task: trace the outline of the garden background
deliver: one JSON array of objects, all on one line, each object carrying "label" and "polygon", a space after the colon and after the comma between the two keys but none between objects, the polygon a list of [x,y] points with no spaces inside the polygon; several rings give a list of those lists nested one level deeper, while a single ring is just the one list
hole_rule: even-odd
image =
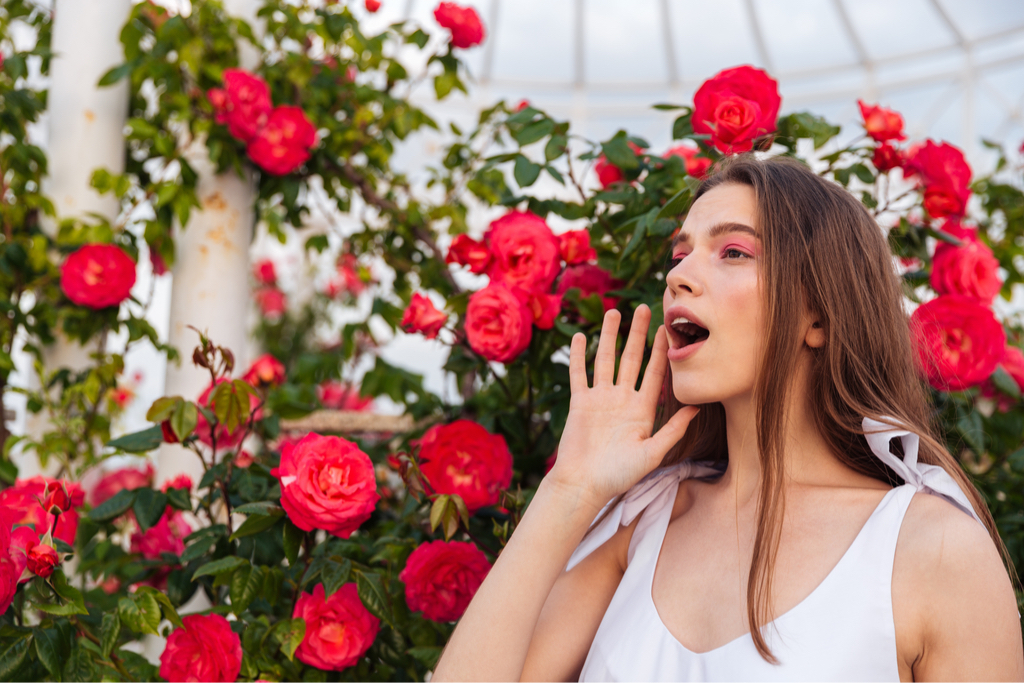
[{"label": "garden background", "polygon": [[0,330],[0,378],[6,410],[0,433],[0,679],[378,680],[423,678],[552,461],[568,406],[566,347],[576,330],[594,334],[607,307],[622,310],[624,330],[639,302],[659,311],[668,244],[700,178],[718,158],[750,150],[796,156],[857,194],[889,236],[937,415],[949,445],[989,502],[1014,564],[1024,568],[1024,376],[1018,286],[1024,276],[1021,106],[1024,84],[1024,11],[1014,2],[981,3],[966,14],[953,2],[716,3],[714,9],[689,2],[455,3],[283,0],[57,3],[5,0],[0,5],[0,284],[6,319]]}]

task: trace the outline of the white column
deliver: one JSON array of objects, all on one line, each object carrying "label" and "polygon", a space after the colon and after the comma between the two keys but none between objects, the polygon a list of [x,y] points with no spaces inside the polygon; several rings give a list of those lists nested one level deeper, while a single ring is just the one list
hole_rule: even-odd
[{"label": "white column", "polygon": [[[173,265],[169,341],[181,354],[181,365],[168,364],[165,389],[165,395],[195,400],[210,383],[208,372],[195,367],[191,362],[192,351],[198,342],[198,335],[189,326],[203,330],[216,344],[230,348],[235,355],[236,369],[243,372],[248,362],[251,301],[249,251],[254,221],[253,207],[255,194],[251,180],[240,178],[232,171],[216,176],[204,143],[196,142],[186,155],[199,176],[198,194],[203,210],[193,212],[188,224],[175,235],[176,261]],[[160,483],[180,473],[187,473],[197,482],[202,475],[202,467],[195,455],[180,446],[164,444],[157,455],[157,477]],[[255,22],[260,0],[227,0],[224,4],[229,13],[247,20],[259,36],[261,32]],[[253,48],[241,49],[242,67],[252,69],[257,66],[258,55]]]},{"label": "white column", "polygon": [[[96,85],[104,73],[124,61],[119,35],[130,11],[131,0],[57,0],[55,4],[52,43],[54,57],[51,63],[48,99],[48,151],[49,174],[43,184],[43,190],[54,202],[58,219],[99,213],[113,220],[118,214],[118,201],[112,196],[101,196],[90,187],[90,178],[95,169],[104,167],[115,173],[123,172],[124,145],[122,132],[127,114],[127,84],[123,82],[111,87],[100,88]],[[78,369],[90,364],[89,349],[59,337],[44,353],[48,371],[63,367]],[[19,456],[15,459],[22,477],[40,473],[36,458]],[[26,419],[26,431],[37,436],[46,430],[47,415],[40,414]]]}]

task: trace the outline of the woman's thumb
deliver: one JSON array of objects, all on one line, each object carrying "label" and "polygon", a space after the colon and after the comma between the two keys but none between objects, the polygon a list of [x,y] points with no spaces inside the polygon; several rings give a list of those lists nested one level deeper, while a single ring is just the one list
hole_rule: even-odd
[{"label": "woman's thumb", "polygon": [[690,423],[700,410],[697,406],[686,406],[677,411],[660,429],[647,440],[647,451],[650,458],[660,461],[664,456],[684,435]]}]

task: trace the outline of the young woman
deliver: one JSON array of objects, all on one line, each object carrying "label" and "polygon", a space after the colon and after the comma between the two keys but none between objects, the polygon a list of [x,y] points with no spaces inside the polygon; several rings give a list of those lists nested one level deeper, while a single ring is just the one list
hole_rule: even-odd
[{"label": "young woman", "polygon": [[[702,185],[673,246],[664,297],[665,327],[659,327],[646,373],[636,391],[651,312],[639,306],[615,374],[619,312],[606,313],[589,387],[583,334],[573,337],[570,356],[571,404],[555,467],[545,478],[521,523],[457,627],[435,671],[434,680],[768,680],[1022,680],[1024,651],[1012,583],[1000,558],[1001,543],[985,503],[931,430],[926,398],[915,371],[901,291],[885,239],[875,222],[851,195],[793,160],[736,157]],[[662,426],[653,431],[663,383],[669,390]]]}]

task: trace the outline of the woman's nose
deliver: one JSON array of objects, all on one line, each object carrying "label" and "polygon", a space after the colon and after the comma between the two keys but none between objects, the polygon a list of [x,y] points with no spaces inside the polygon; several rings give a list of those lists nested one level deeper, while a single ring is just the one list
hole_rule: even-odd
[{"label": "woman's nose", "polygon": [[697,260],[692,253],[685,257],[673,268],[666,274],[666,283],[674,295],[685,292],[696,295],[702,293],[701,277]]}]

